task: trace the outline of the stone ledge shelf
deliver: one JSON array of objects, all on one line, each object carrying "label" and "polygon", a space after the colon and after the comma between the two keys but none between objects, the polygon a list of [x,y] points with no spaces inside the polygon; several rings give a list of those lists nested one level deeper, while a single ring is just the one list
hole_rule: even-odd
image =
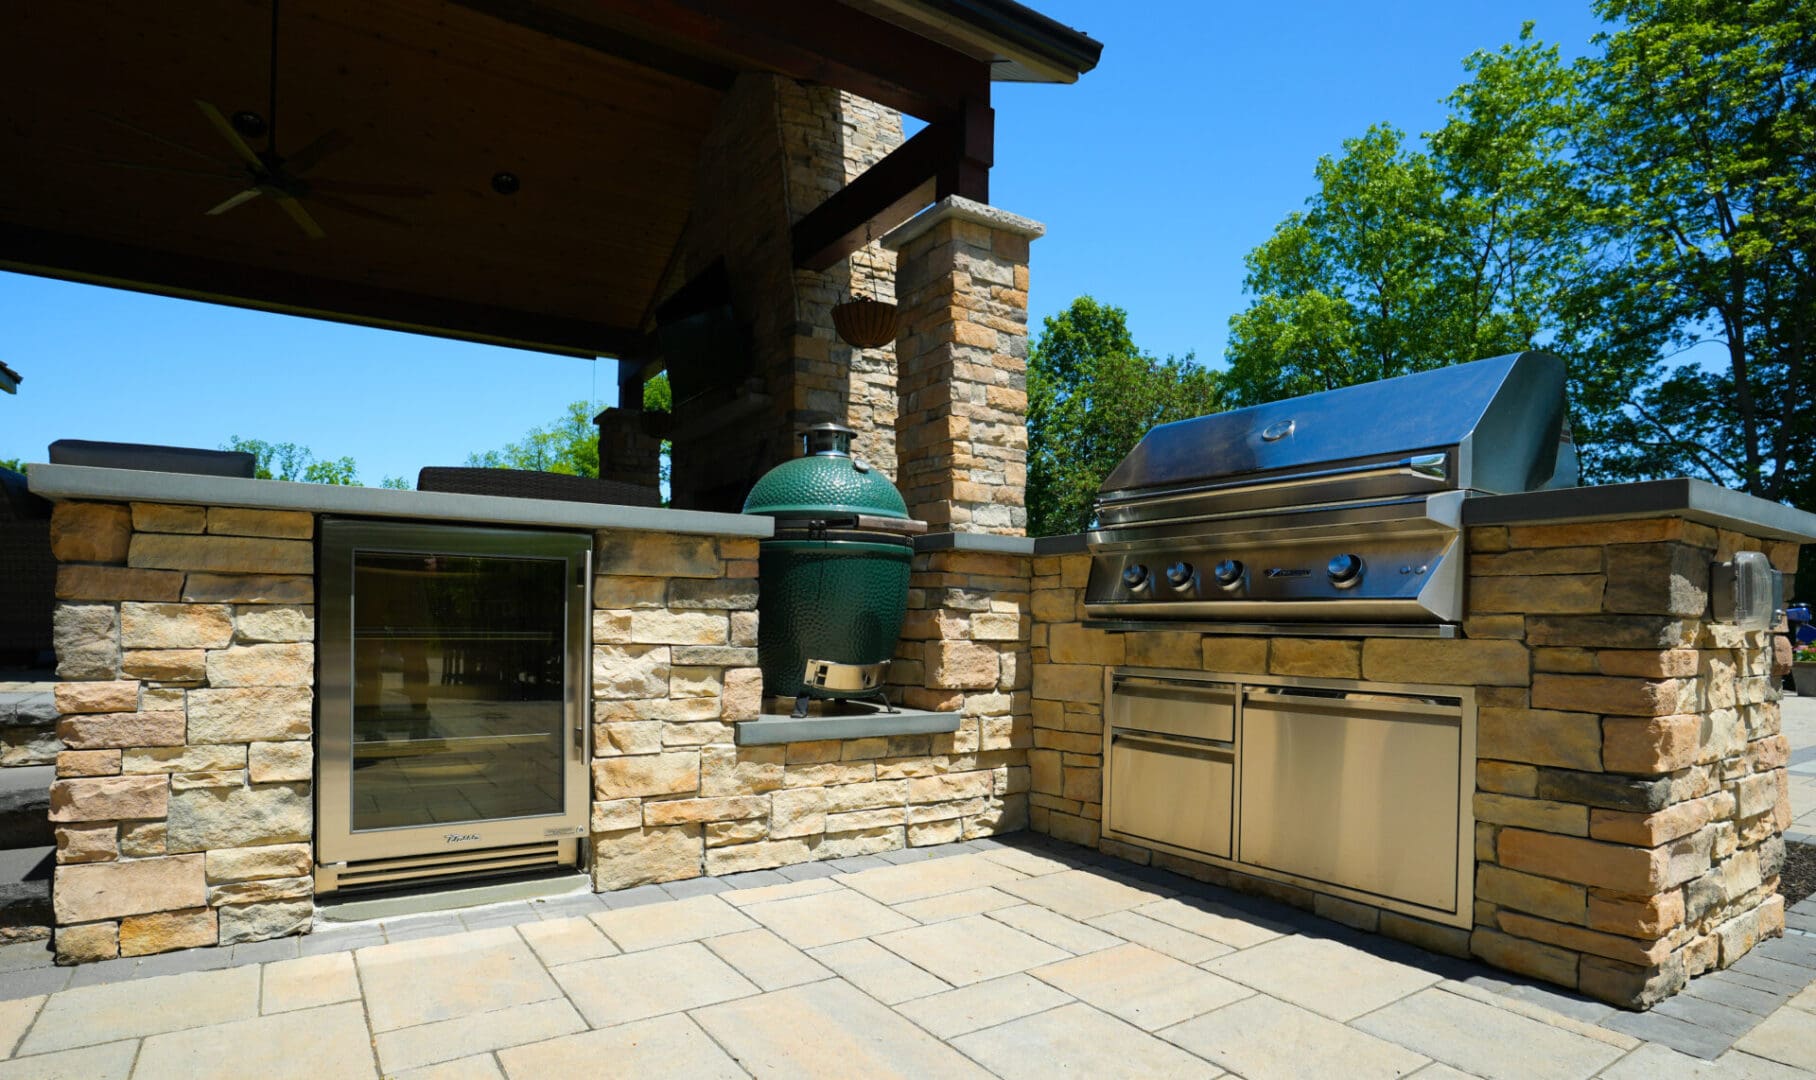
[{"label": "stone ledge shelf", "polygon": [[759,516],[523,498],[329,485],[52,464],[31,464],[28,473],[30,491],[44,498],[236,507],[373,517],[596,530],[613,529],[765,539],[773,534],[773,520]]},{"label": "stone ledge shelf", "polygon": [[781,714],[763,714],[758,720],[737,724],[736,744],[744,746],[855,739],[901,735],[942,734],[958,731],[961,713],[901,709],[896,712],[859,715],[793,717]]}]

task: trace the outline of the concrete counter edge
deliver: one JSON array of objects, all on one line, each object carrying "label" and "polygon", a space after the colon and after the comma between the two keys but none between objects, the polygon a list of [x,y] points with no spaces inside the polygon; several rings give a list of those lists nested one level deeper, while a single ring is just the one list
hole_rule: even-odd
[{"label": "concrete counter edge", "polygon": [[1816,539],[1816,515],[1697,479],[1676,478],[1471,498],[1464,502],[1463,521],[1466,526],[1551,524],[1567,522],[1673,516],[1766,539],[1806,542]]},{"label": "concrete counter edge", "polygon": [[765,539],[773,534],[773,520],[767,517],[565,501],[329,485],[52,464],[30,464],[27,476],[32,493],[53,500],[131,501],[299,511],[365,517],[383,517],[558,528],[609,529]]}]

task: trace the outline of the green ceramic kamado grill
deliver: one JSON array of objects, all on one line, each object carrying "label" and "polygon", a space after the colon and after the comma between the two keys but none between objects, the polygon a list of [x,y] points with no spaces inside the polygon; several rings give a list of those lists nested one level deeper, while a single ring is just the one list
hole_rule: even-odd
[{"label": "green ceramic kamado grill", "polygon": [[884,679],[905,619],[914,534],[925,531],[925,524],[910,518],[903,498],[889,480],[851,453],[852,429],[823,422],[803,431],[804,454],[765,473],[747,497],[743,512],[774,517],[776,534],[760,546],[759,657],[767,696],[795,697],[794,716],[805,716],[810,699],[872,698],[889,705],[883,694]]}]

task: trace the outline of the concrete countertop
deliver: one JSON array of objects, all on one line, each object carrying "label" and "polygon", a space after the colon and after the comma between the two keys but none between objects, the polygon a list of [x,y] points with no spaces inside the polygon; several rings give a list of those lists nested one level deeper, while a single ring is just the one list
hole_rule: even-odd
[{"label": "concrete countertop", "polygon": [[300,511],[374,518],[394,518],[583,529],[614,529],[767,539],[773,534],[773,521],[769,517],[565,501],[328,485],[51,464],[31,464],[27,475],[31,492],[51,500],[133,501]]},{"label": "concrete countertop", "polygon": [[1466,526],[1510,524],[1524,525],[1673,516],[1766,539],[1806,542],[1816,539],[1816,514],[1694,479],[1676,478],[1471,498],[1464,502],[1463,521]]}]

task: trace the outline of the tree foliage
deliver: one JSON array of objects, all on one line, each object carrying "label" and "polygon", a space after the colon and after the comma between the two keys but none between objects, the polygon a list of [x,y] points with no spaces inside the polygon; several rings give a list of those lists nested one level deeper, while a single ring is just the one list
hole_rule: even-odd
[{"label": "tree foliage", "polygon": [[25,466],[22,459],[12,458],[0,458],[0,468],[6,469],[20,473],[25,473]]},{"label": "tree foliage", "polygon": [[1093,499],[1104,479],[1153,425],[1213,412],[1219,407],[1218,378],[1191,358],[1160,360],[1139,350],[1130,335],[1125,311],[1082,295],[1065,312],[1045,318],[1040,336],[1030,351],[1028,370],[1028,410],[1029,452],[1027,490],[1030,533],[1038,536],[1075,532],[1088,525]]},{"label": "tree foliage", "polygon": [[502,448],[469,455],[466,465],[476,467],[529,470],[597,478],[599,466],[597,430],[592,421],[593,410],[589,402],[577,401],[569,404],[559,418],[549,425],[533,428],[525,437]]},{"label": "tree foliage", "polygon": [[318,459],[309,448],[292,442],[273,443],[257,439],[245,439],[235,435],[221,449],[253,453],[256,460],[255,478],[346,486],[358,486],[357,467],[353,458],[344,456],[337,459]]},{"label": "tree foliage", "polygon": [[[1815,329],[1816,169],[1816,7],[1805,0],[1600,0],[1601,52],[1567,66],[1526,27],[1516,43],[1469,57],[1445,125],[1413,147],[1397,129],[1378,125],[1317,164],[1317,192],[1247,258],[1250,307],[1232,319],[1225,388],[1234,403],[1247,404],[1533,347],[1555,350],[1569,363],[1575,431],[1590,479],[1623,479],[1686,472],[1771,498],[1811,501],[1811,482],[1795,451],[1815,433],[1807,352]],[[1724,362],[1708,365],[1685,349],[1713,342]]]},{"label": "tree foliage", "polygon": [[[643,409],[647,412],[669,413],[673,412],[672,389],[666,372],[661,372],[645,382],[643,389]],[[671,480],[672,443],[664,438],[659,447],[658,483],[665,489]]]}]

